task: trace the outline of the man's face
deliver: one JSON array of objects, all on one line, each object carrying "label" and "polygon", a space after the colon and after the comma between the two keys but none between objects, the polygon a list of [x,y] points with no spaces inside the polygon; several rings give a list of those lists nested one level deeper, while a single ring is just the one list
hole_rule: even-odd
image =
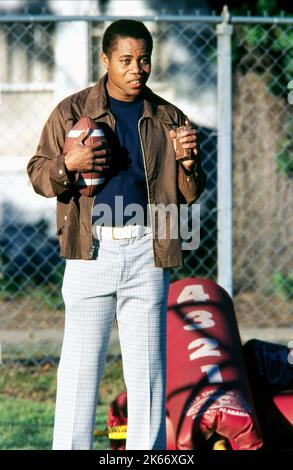
[{"label": "man's face", "polygon": [[122,101],[133,101],[143,90],[151,71],[151,53],[148,47],[147,42],[143,39],[136,39],[130,38],[118,38],[116,44],[109,58],[106,54],[102,53],[102,59],[106,67],[108,74],[107,88],[110,96]]}]

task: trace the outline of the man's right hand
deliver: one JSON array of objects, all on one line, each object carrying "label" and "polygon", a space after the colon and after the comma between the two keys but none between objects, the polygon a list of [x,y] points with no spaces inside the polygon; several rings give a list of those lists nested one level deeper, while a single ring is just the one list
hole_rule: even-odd
[{"label": "man's right hand", "polygon": [[65,165],[68,171],[77,172],[86,172],[97,171],[103,173],[108,171],[110,165],[111,159],[111,153],[106,141],[102,141],[100,145],[96,146],[85,146],[84,143],[89,135],[90,129],[86,129],[74,143],[72,144],[71,148],[65,156]]}]

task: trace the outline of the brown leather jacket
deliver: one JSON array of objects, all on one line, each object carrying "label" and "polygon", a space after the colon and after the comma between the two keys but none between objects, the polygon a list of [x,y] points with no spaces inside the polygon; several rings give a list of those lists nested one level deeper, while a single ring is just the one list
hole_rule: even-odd
[{"label": "brown leather jacket", "polygon": [[[27,167],[28,174],[35,191],[46,197],[57,197],[57,233],[60,245],[60,256],[67,258],[80,259],[93,259],[94,247],[92,233],[92,209],[95,198],[81,195],[74,189],[74,182],[78,175],[67,173],[62,152],[66,135],[81,116],[89,116],[97,122],[102,123],[114,129],[114,118],[110,112],[107,97],[106,87],[107,73],[94,85],[66,98],[58,104],[49,117],[43,129],[36,153],[30,160]],[[205,176],[199,163],[191,174],[185,171],[176,160],[172,141],[169,135],[171,129],[184,124],[186,117],[180,110],[157,95],[147,87],[144,102],[144,112],[139,124],[140,135],[146,175],[149,203],[156,204],[184,203],[190,204],[196,200],[204,189],[205,181]],[[175,267],[183,264],[180,239],[161,239],[155,236],[153,242],[155,266],[160,267]]]}]

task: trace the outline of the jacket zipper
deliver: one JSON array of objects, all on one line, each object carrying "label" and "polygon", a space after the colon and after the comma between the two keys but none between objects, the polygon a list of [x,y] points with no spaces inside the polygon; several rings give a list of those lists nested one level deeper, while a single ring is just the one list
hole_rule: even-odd
[{"label": "jacket zipper", "polygon": [[[93,231],[91,228],[91,242],[90,257],[93,258],[94,258],[95,250],[95,246],[93,242]],[[95,199],[95,197],[94,196],[92,201],[91,208],[91,212],[90,223],[90,227],[92,227],[92,215]]]},{"label": "jacket zipper", "polygon": [[139,119],[138,124],[138,130],[141,148],[142,149],[142,153],[144,166],[146,181],[147,189],[148,201],[149,205],[150,221],[152,231],[153,231],[152,220],[151,206],[149,189],[148,174],[147,175],[146,165],[145,154],[141,136],[140,124],[143,119],[143,116]]}]

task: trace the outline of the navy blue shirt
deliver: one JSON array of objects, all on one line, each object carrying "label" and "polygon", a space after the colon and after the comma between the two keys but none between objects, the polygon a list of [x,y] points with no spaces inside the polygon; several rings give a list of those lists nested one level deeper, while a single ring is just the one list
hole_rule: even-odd
[{"label": "navy blue shirt", "polygon": [[[109,96],[110,105],[110,109],[115,119],[115,132],[118,137],[120,145],[112,155],[113,165],[116,169],[100,190],[95,199],[93,215],[93,222],[97,222],[103,214],[102,212],[97,218],[96,204],[106,204],[110,206],[112,213],[112,220],[105,223],[105,225],[118,226],[125,225],[128,220],[135,216],[136,212],[131,213],[127,216],[123,215],[125,207],[129,204],[135,203],[140,205],[143,210],[144,216],[143,220],[138,223],[147,225],[147,192],[145,172],[140,140],[138,129],[138,122],[143,113],[143,98],[132,102],[126,102],[115,99]],[[117,219],[115,224],[115,196],[123,196],[123,205],[119,202],[123,210],[121,222]]]}]

